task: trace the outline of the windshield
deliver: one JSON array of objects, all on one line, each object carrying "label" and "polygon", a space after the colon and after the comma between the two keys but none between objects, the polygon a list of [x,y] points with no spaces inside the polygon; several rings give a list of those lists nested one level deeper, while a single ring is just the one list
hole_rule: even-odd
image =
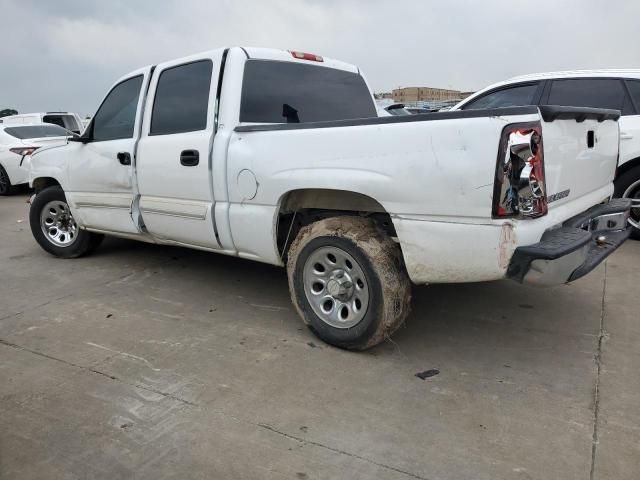
[{"label": "windshield", "polygon": [[72,133],[63,128],[55,125],[30,125],[28,126],[24,126],[8,127],[4,129],[4,132],[18,139],[46,138],[49,137],[58,137],[71,136]]}]

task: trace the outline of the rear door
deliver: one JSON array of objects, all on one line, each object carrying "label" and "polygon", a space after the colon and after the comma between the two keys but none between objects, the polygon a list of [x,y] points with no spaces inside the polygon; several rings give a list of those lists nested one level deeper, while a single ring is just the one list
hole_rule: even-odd
[{"label": "rear door", "polygon": [[135,147],[140,128],[140,120],[145,87],[151,69],[149,67],[134,73],[129,77],[121,80],[110,90],[94,117],[86,133],[90,139],[88,143],[73,143],[67,146],[71,159],[68,169],[69,183],[66,195],[84,225],[90,229],[124,233],[140,233],[131,215],[134,192],[132,177]]},{"label": "rear door", "polygon": [[212,211],[214,202],[212,182],[211,158],[217,85],[222,50],[219,55],[215,53],[191,57],[187,60],[168,62],[157,66],[150,86],[143,131],[138,148],[136,172],[140,197],[140,210],[146,230],[159,240],[206,248],[219,248],[215,233]]}]

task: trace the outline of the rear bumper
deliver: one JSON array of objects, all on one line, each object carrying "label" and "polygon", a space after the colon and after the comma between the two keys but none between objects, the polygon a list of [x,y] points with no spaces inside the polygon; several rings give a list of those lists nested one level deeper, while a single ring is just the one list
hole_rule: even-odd
[{"label": "rear bumper", "polygon": [[597,205],[577,216],[563,223],[562,227],[546,231],[539,242],[535,244],[516,248],[507,271],[507,277],[522,283],[541,287],[557,285],[573,281],[589,273],[620,246],[629,236],[631,232],[628,221],[632,201],[626,199],[615,199],[606,204]]}]

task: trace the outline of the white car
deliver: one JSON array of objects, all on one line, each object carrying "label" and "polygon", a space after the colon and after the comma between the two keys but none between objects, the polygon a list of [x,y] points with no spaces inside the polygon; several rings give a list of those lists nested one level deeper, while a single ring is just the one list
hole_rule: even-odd
[{"label": "white car", "polygon": [[8,195],[14,192],[15,187],[29,183],[29,170],[32,154],[41,147],[58,144],[64,144],[71,133],[57,125],[47,124],[25,125],[10,125],[0,124],[0,195]]},{"label": "white car", "polygon": [[210,51],[139,69],[119,79],[109,91],[84,134],[65,145],[34,153],[29,179],[36,192],[30,207],[30,226],[35,239],[45,251],[63,258],[79,257],[96,248],[105,234],[160,244],[184,246],[286,267],[293,304],[309,328],[328,343],[347,349],[366,349],[386,339],[403,323],[409,313],[412,284],[490,281],[504,278],[539,286],[562,284],[586,275],[627,239],[630,200],[609,201],[618,153],[618,111],[568,107],[518,107],[510,109],[379,117],[368,86],[358,67],[305,52],[235,47]]},{"label": "white car", "polygon": [[46,123],[57,125],[77,135],[81,134],[84,129],[80,116],[74,113],[68,112],[42,112],[38,113],[34,113],[20,114],[4,117],[0,119],[2,124],[7,125],[26,125]]},{"label": "white car", "polygon": [[544,73],[521,76],[491,85],[460,102],[451,110],[467,110],[530,105],[560,105],[616,109],[621,111],[622,115],[619,121],[620,129],[620,156],[615,179],[615,197],[631,198],[634,206],[629,221],[634,228],[633,237],[640,239],[640,69],[618,69],[616,70],[587,70]]}]

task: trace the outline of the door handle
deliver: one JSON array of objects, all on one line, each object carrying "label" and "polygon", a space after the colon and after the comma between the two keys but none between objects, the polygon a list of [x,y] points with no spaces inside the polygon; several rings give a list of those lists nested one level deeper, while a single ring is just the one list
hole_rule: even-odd
[{"label": "door handle", "polygon": [[196,150],[183,150],[180,155],[180,161],[181,165],[190,167],[195,166],[199,164],[199,152]]},{"label": "door handle", "polygon": [[131,156],[129,152],[121,152],[117,153],[117,158],[119,162],[123,165],[131,165]]}]

